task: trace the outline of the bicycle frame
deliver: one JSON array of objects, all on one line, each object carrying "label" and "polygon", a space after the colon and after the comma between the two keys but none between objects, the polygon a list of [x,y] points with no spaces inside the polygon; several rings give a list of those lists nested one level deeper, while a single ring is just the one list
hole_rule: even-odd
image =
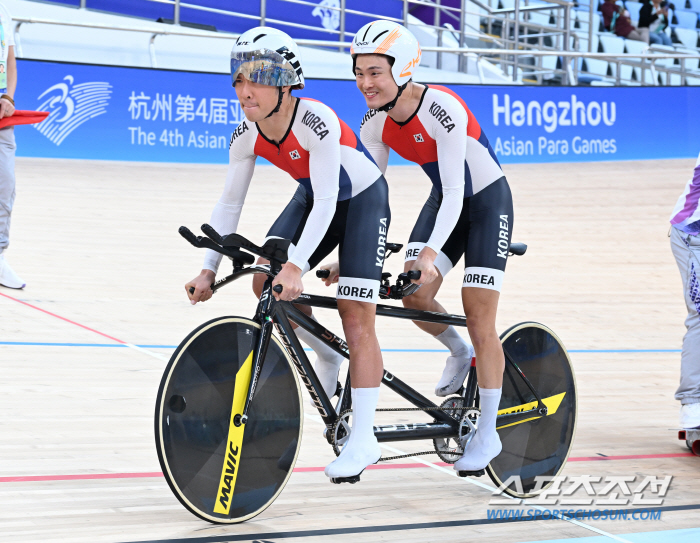
[{"label": "bicycle frame", "polygon": [[[349,359],[349,350],[345,341],[294,306],[299,305],[331,309],[337,309],[337,302],[335,298],[306,294],[302,294],[292,302],[276,300],[272,294],[272,280],[277,270],[258,265],[238,270],[217,282],[216,289],[247,274],[264,273],[268,275],[258,305],[254,319],[262,327],[255,345],[253,372],[243,412],[233,418],[236,425],[247,422],[247,415],[264,361],[274,325],[304,385],[307,389],[326,427],[330,430],[344,411],[350,408],[350,379],[349,372],[335,409],[322,387],[308,358],[294,331],[292,322],[306,330],[342,356]],[[379,442],[444,438],[458,438],[461,421],[454,418],[390,372],[385,370],[381,383],[418,408],[432,410],[426,411],[435,421],[424,423],[406,423],[373,427]],[[466,327],[466,318],[462,316],[409,309],[378,304],[376,315]],[[532,385],[504,348],[506,360],[514,369],[537,400],[537,408],[499,415],[497,419],[497,428],[547,414],[547,409]],[[460,391],[464,400],[463,407],[476,406],[477,399],[476,368],[471,366],[465,385]],[[333,437],[330,431],[326,434],[328,441],[332,442]]]}]

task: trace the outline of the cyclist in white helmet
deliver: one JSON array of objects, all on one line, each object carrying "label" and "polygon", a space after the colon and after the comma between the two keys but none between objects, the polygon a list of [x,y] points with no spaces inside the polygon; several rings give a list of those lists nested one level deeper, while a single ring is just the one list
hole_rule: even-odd
[{"label": "cyclist in white helmet", "polygon": [[[342,482],[357,475],[380,458],[380,449],[373,432],[373,422],[383,370],[383,364],[374,324],[382,267],[376,256],[385,254],[383,247],[390,221],[387,183],[356,135],[331,109],[318,101],[293,97],[291,91],[305,86],[298,46],[286,33],[267,27],[259,27],[247,31],[238,38],[231,54],[231,69],[234,89],[246,118],[233,132],[229,150],[229,167],[223,194],[213,211],[210,223],[221,235],[235,233],[258,155],[292,176],[299,184],[294,197],[269,230],[268,237],[291,239],[288,259],[272,284],[284,286],[277,299],[294,300],[303,291],[302,276],[339,245],[341,278],[338,287],[338,307],[349,348],[353,409],[353,426],[350,438],[339,457],[325,469],[332,482]],[[318,354],[315,370],[329,397],[335,394],[340,356],[303,329],[297,327],[297,335]],[[210,299],[221,255],[209,250],[200,274],[184,286],[193,304]],[[261,294],[265,277],[257,274],[252,286],[257,296]],[[301,305],[300,310],[310,313],[310,308]]]},{"label": "cyclist in white helmet", "polygon": [[412,79],[421,58],[420,46],[410,31],[397,23],[381,20],[366,25],[355,34],[351,48],[356,83],[370,109],[362,121],[361,139],[382,171],[386,171],[390,149],[422,167],[432,183],[432,191],[419,216],[409,239],[406,252],[405,270],[421,270],[420,290],[403,300],[405,307],[440,312],[445,311],[435,298],[445,276],[464,256],[465,271],[461,295],[473,349],[452,326],[415,322],[420,328],[432,335],[450,350],[445,369],[435,391],[437,396],[446,396],[460,389],[472,363],[476,363],[479,386],[481,414],[477,433],[455,466],[458,471],[479,471],[501,452],[501,443],[495,427],[505,361],[495,323],[498,303],[513,226],[513,209],[510,189],[493,151],[477,120],[460,97],[445,87],[415,83]]}]

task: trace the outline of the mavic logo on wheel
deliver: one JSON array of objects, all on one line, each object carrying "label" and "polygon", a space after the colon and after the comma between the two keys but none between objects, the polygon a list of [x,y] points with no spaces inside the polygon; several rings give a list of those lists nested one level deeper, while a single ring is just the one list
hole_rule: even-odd
[{"label": "mavic logo on wheel", "polygon": [[233,444],[229,442],[229,449],[226,460],[224,481],[225,487],[221,489],[221,496],[219,499],[219,503],[223,509],[228,510],[231,495],[233,490],[232,485],[236,471],[238,456],[240,451],[240,447],[233,448]]},{"label": "mavic logo on wheel", "polygon": [[301,158],[300,154],[299,154],[298,150],[295,149],[289,153],[292,160],[296,160]]},{"label": "mavic logo on wheel", "polygon": [[214,509],[214,513],[225,515],[229,514],[240,464],[240,457],[244,432],[246,424],[235,425],[234,420],[236,415],[242,413],[248,393],[252,370],[253,352],[252,350],[236,374],[228,436],[224,461]]},{"label": "mavic logo on wheel", "polygon": [[417,144],[418,143],[423,143],[424,141],[422,134],[423,133],[418,133],[420,134],[414,134],[413,136]]}]

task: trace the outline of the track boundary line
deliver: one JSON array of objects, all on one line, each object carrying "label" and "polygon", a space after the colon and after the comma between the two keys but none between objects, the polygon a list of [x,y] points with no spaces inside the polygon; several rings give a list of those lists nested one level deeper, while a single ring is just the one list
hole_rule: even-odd
[{"label": "track boundary line", "polygon": [[[122,347],[129,346],[123,341],[118,344],[81,343],[61,342],[26,342],[0,341],[0,345],[17,346],[48,346],[71,347],[92,347],[99,348]],[[681,349],[571,349],[566,352],[584,354],[605,353],[635,354],[644,353],[672,353],[681,352]],[[381,352],[423,353],[449,353],[448,349],[399,349],[385,348]],[[175,349],[178,345],[155,345],[135,345],[140,348],[165,349]],[[312,351],[308,347],[304,351]],[[69,321],[80,326],[80,324]],[[84,327],[92,331],[92,329]]]},{"label": "track boundary line", "polygon": [[0,295],[6,298],[36,310],[94,333],[114,341],[118,344],[136,351],[166,362],[169,360],[166,357],[160,354],[156,353],[135,345],[119,339],[77,322],[24,301],[0,292]]},{"label": "track boundary line", "polygon": [[[370,533],[440,528],[495,524],[503,524],[515,522],[529,522],[543,519],[535,518],[507,519],[476,519],[452,521],[444,521],[408,524],[371,526],[306,530],[291,532],[272,532],[252,534],[235,534],[186,538],[169,539],[129,542],[130,543],[223,543],[231,541],[256,541],[268,539],[289,539],[303,537],[316,537],[334,535],[343,535],[363,533]],[[658,507],[654,509],[663,512],[694,510],[700,509],[700,504],[689,504],[687,505]],[[620,537],[603,533],[603,535],[622,542],[632,543]],[[617,511],[630,513],[636,509],[621,509]],[[565,519],[552,519],[556,520],[567,520]],[[571,540],[576,541],[577,537]]]},{"label": "track boundary line", "polygon": [[[0,483],[25,482],[39,482],[85,480],[142,478],[158,478],[163,476],[162,472],[135,472],[133,473],[98,473],[78,474],[10,476],[0,477]],[[600,457],[569,457],[568,462],[619,461],[625,460],[694,457],[694,453],[670,453],[647,455],[627,455]],[[403,463],[399,464],[380,464],[369,466],[367,470],[396,469],[411,469],[428,467],[420,463]],[[324,466],[307,466],[294,468],[294,473],[323,472]],[[450,465],[442,462],[435,462],[434,464],[443,467]]]}]

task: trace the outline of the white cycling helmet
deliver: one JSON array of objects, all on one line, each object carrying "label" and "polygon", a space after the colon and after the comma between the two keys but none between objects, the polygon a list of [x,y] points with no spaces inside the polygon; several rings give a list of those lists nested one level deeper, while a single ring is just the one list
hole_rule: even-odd
[{"label": "white cycling helmet", "polygon": [[304,89],[304,79],[299,48],[289,35],[279,30],[268,27],[258,27],[249,30],[240,35],[233,46],[231,54],[231,67],[232,81],[235,85],[236,76],[241,73],[251,81],[265,85],[281,87],[288,86],[300,89]]},{"label": "white cycling helmet", "polygon": [[240,35],[233,46],[231,54],[231,68],[232,82],[234,86],[238,74],[242,74],[252,82],[279,88],[279,95],[277,105],[266,118],[278,112],[281,106],[284,93],[281,87],[288,86],[298,89],[304,89],[304,78],[301,63],[301,59],[298,46],[285,32],[269,27],[258,27],[249,30]]},{"label": "white cycling helmet", "polygon": [[350,51],[353,58],[353,76],[355,68],[355,59],[357,54],[374,54],[385,55],[393,59],[392,74],[397,85],[401,87],[410,81],[416,68],[420,64],[421,50],[418,42],[414,35],[405,27],[397,23],[384,20],[378,20],[367,24],[360,29],[353,39]]}]

